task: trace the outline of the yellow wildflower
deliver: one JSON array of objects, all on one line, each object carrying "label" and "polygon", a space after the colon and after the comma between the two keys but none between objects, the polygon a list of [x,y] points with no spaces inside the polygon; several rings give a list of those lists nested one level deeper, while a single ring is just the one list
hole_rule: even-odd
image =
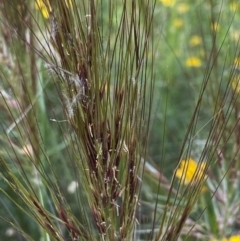
[{"label": "yellow wildflower", "polygon": [[181,28],[183,25],[183,21],[180,19],[178,18],[174,20],[173,23],[174,27],[179,28]]},{"label": "yellow wildflower", "polygon": [[240,7],[238,2],[231,2],[230,5],[230,10],[233,12],[235,12],[240,9]]},{"label": "yellow wildflower", "polygon": [[240,234],[236,235],[234,235],[229,238],[229,241],[240,241]]},{"label": "yellow wildflower", "polygon": [[[45,19],[49,18],[50,13],[52,10],[50,5],[49,0],[36,0],[35,3],[35,8],[41,11],[42,14]],[[67,7],[71,7],[72,5],[72,0],[65,0],[65,3]]]},{"label": "yellow wildflower", "polygon": [[202,41],[201,37],[197,35],[193,35],[190,39],[189,41],[189,45],[193,47],[201,44],[202,42]]},{"label": "yellow wildflower", "polygon": [[202,64],[202,62],[199,58],[195,57],[189,57],[186,61],[185,63],[187,67],[200,67]]},{"label": "yellow wildflower", "polygon": [[180,14],[182,14],[186,13],[189,9],[189,5],[185,3],[182,3],[178,5],[177,10]]},{"label": "yellow wildflower", "polygon": [[49,14],[51,11],[51,7],[48,1],[49,0],[36,0],[35,3],[35,8],[41,11],[42,14],[44,18],[49,18]]},{"label": "yellow wildflower", "polygon": [[[234,235],[229,237],[228,239],[226,238],[221,239],[221,241],[240,241],[240,234],[236,235]],[[219,241],[216,239],[212,239],[212,241]]]},{"label": "yellow wildflower", "polygon": [[160,3],[161,1],[163,5],[167,7],[173,7],[175,5],[176,1],[177,0],[160,0]]},{"label": "yellow wildflower", "polygon": [[[183,180],[183,183],[186,185],[190,183],[190,182],[195,183],[199,182],[203,177],[206,164],[205,162],[202,162],[198,164],[194,159],[190,158],[187,160],[182,160],[179,167],[176,172],[176,177]],[[194,177],[194,182],[193,180]]]}]

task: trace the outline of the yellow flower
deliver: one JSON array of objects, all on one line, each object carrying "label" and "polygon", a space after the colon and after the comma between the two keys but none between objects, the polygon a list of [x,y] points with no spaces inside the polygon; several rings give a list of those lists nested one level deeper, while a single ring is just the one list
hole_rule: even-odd
[{"label": "yellow flower", "polygon": [[[35,3],[35,8],[41,11],[42,14],[45,19],[49,18],[50,14],[51,10],[52,12],[51,6],[49,2],[49,0],[36,0]],[[67,7],[71,7],[72,5],[72,0],[65,0],[66,5]]]},{"label": "yellow flower", "polygon": [[189,5],[185,3],[182,3],[178,5],[177,10],[180,14],[182,14],[186,13],[189,9]]},{"label": "yellow flower", "polygon": [[240,9],[239,3],[237,2],[234,2],[230,3],[230,10],[233,12],[235,12]]},{"label": "yellow flower", "polygon": [[49,14],[51,11],[51,7],[48,1],[49,0],[36,0],[35,3],[35,8],[41,11],[42,14],[44,18],[49,18]]},{"label": "yellow flower", "polygon": [[189,45],[193,47],[201,44],[202,42],[202,41],[201,37],[197,35],[193,35],[190,39],[189,41]]},{"label": "yellow flower", "polygon": [[183,25],[183,21],[180,19],[178,18],[174,20],[173,23],[174,27],[179,28],[181,28]]},{"label": "yellow flower", "polygon": [[163,5],[167,7],[173,7],[175,5],[176,1],[177,0],[160,0],[160,3],[161,1]]},{"label": "yellow flower", "polygon": [[[190,182],[195,183],[199,182],[203,177],[206,164],[205,162],[202,162],[198,164],[194,159],[190,158],[187,160],[182,160],[179,167],[176,172],[176,177],[183,180],[183,183],[186,185],[190,183]],[[194,177],[194,181],[193,179]]]},{"label": "yellow flower", "polygon": [[[238,234],[239,235],[234,235],[229,237],[228,239],[226,238],[221,239],[221,241],[240,241],[240,235]],[[217,239],[213,239],[212,241],[219,241]]]},{"label": "yellow flower", "polygon": [[238,234],[239,235],[234,235],[229,238],[229,241],[240,241],[240,235]]},{"label": "yellow flower", "polygon": [[189,57],[186,61],[185,63],[187,67],[200,67],[202,64],[202,62],[199,58],[195,57]]}]

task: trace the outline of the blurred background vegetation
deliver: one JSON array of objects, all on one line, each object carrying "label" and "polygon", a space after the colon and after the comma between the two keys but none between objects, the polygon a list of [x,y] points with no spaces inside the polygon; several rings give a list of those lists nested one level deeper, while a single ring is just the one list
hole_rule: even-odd
[{"label": "blurred background vegetation", "polygon": [[[150,68],[154,77],[154,92],[148,91],[153,97],[148,144],[146,154],[146,162],[141,191],[139,209],[136,215],[139,223],[133,240],[154,240],[152,233],[158,236],[160,240],[240,240],[240,201],[239,155],[240,139],[239,112],[240,104],[238,96],[240,91],[238,84],[240,63],[239,47],[240,27],[240,0],[211,0],[207,1],[197,0],[156,0],[153,21],[153,51],[149,51],[146,62],[152,62]],[[62,99],[58,96],[59,90],[53,79],[54,72],[46,64],[43,58],[38,58],[32,47],[35,43],[19,41],[20,37],[33,42],[36,34],[38,41],[38,53],[41,57],[47,41],[41,34],[53,24],[43,2],[31,0],[12,0],[7,8],[4,0],[0,0],[1,13],[0,58],[0,121],[0,157],[8,163],[11,170],[21,182],[29,169],[32,185],[41,186],[54,174],[67,204],[78,219],[93,222],[91,214],[83,188],[84,184],[76,180],[78,176],[74,171],[75,165],[70,161],[73,154],[68,147],[73,140],[66,118],[62,110]],[[31,213],[27,206],[10,186],[1,178],[0,240],[51,240],[26,213]],[[197,196],[190,205],[191,209],[181,227],[181,231],[175,238],[167,235],[166,226],[174,220],[179,220],[179,216],[192,196]],[[182,176],[177,174],[183,160],[191,160],[195,163],[206,163],[207,168],[198,172],[200,176],[198,185],[194,185],[195,168],[189,178],[190,185],[186,185],[184,177],[189,168],[182,166]],[[110,5],[108,1],[101,1],[99,28],[107,24]],[[46,180],[40,179],[30,163],[33,153],[41,160],[41,167],[46,176]],[[39,195],[43,200],[46,208],[52,212],[54,204],[48,200],[49,193],[48,189],[41,188]],[[114,0],[112,4],[119,10],[114,13],[116,20],[112,29],[117,28],[122,9],[122,0]],[[17,127],[18,122],[24,122],[22,115],[30,114],[30,118],[21,127]],[[17,231],[18,226],[30,236],[24,235]],[[10,175],[4,168],[1,177]],[[24,172],[20,175],[17,169],[24,167]],[[35,137],[32,133],[40,133],[41,138]],[[67,1],[65,6],[70,10],[71,4]],[[111,33],[106,30],[106,41]],[[83,7],[79,1],[75,0],[77,6]],[[75,240],[66,234],[66,240]],[[44,155],[36,146],[44,150]],[[162,234],[157,232],[162,227]],[[81,191],[81,200],[78,196]],[[167,211],[169,218],[165,217]],[[144,5],[144,1],[138,2]]]}]

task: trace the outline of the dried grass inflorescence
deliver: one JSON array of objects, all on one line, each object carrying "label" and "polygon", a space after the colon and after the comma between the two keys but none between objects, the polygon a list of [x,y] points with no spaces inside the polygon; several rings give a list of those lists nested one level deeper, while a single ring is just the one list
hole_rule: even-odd
[{"label": "dried grass inflorescence", "polygon": [[[135,213],[138,205],[143,167],[141,161],[144,157],[146,148],[153,86],[153,72],[149,64],[152,60],[149,56],[151,49],[152,21],[155,1],[130,2],[126,0],[120,3],[111,0],[107,6],[108,20],[104,19],[100,9],[105,1],[79,1],[39,0],[28,4],[25,0],[19,1],[0,1],[1,12],[10,28],[3,37],[7,47],[12,50],[13,55],[17,56],[16,63],[22,94],[18,95],[18,88],[7,82],[13,91],[21,115],[8,130],[8,135],[16,128],[20,133],[17,142],[11,141],[12,136],[8,136],[11,148],[18,148],[20,154],[27,160],[25,164],[14,151],[12,160],[18,164],[17,168],[28,188],[24,187],[13,174],[3,178],[13,190],[20,189],[17,194],[31,211],[31,216],[52,240],[65,240],[65,231],[74,240],[131,240],[136,221]],[[40,123],[47,115],[46,110],[41,110],[36,103],[45,94],[45,87],[49,82],[43,84],[45,80],[42,74],[37,72],[38,63],[43,64],[54,80],[54,86],[63,106],[68,136],[64,132],[59,120],[54,118],[55,123],[58,123],[69,154],[65,164],[70,170],[80,187],[84,187],[84,191],[77,189],[80,202],[86,200],[82,197],[87,196],[90,212],[80,207],[83,221],[78,219],[71,210],[59,185],[61,178],[57,175],[56,166],[49,158]],[[1,158],[0,163],[5,171],[11,173],[8,165]],[[13,111],[5,98],[10,117],[14,116]],[[34,174],[34,184],[32,180],[32,174],[28,173],[30,163]],[[95,224],[84,227],[83,223],[92,222],[93,219]],[[50,202],[54,210],[48,210],[48,202]],[[41,11],[43,18],[39,15],[37,11]],[[87,217],[91,213],[91,218]]]},{"label": "dried grass inflorescence", "polygon": [[[148,122],[148,114],[146,92],[151,90],[152,77],[147,75],[147,55],[149,51],[152,13],[153,6],[148,0],[144,5],[148,8],[149,16],[144,14],[142,6],[124,0],[122,13],[116,21],[114,16],[115,6],[109,6],[110,15],[108,19],[109,23],[106,29],[99,29],[99,20],[98,3],[94,1],[89,1],[87,10],[82,15],[76,11],[78,7],[75,2],[69,9],[64,2],[59,3],[52,1],[50,18],[51,32],[51,42],[55,50],[53,57],[59,67],[65,71],[60,71],[56,68],[55,73],[60,81],[61,88],[60,90],[67,119],[74,133],[72,144],[74,151],[75,163],[79,177],[84,183],[92,215],[100,235],[112,241],[116,236],[121,240],[129,239],[135,224],[135,214],[138,203],[141,175],[141,159],[144,155],[146,145],[147,129],[144,130],[144,123]],[[60,217],[72,234],[80,235],[76,232],[73,224],[68,224],[66,214],[60,209]],[[109,36],[106,43],[103,34]],[[115,32],[115,36],[110,36],[110,31]],[[145,24],[141,23],[145,17]]]}]

